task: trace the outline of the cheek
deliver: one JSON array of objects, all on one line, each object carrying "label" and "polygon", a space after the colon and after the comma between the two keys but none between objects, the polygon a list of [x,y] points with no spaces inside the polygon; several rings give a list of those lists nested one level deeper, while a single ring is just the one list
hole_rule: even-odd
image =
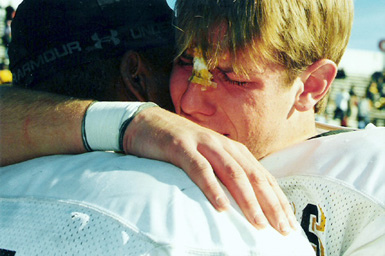
[{"label": "cheek", "polygon": [[170,91],[172,100],[175,107],[176,112],[179,113],[179,108],[181,99],[183,95],[187,89],[188,85],[188,80],[191,75],[191,71],[186,70],[186,69],[175,66],[171,74],[170,83]]},{"label": "cheek", "polygon": [[[237,105],[232,106],[235,111],[236,108],[235,115],[237,119],[238,119],[235,124],[238,128],[240,134],[238,135],[242,136],[243,140],[249,140],[252,135],[256,131],[263,128],[267,121],[268,123],[270,114],[265,112],[269,107],[266,101],[266,98],[263,92],[258,90],[254,91],[250,91],[242,97],[238,98]],[[240,101],[244,104],[239,104]]]}]

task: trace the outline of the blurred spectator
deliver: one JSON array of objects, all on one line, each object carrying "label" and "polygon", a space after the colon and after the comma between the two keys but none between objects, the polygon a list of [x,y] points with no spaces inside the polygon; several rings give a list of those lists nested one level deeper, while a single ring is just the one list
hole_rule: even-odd
[{"label": "blurred spectator", "polygon": [[385,109],[385,86],[384,77],[384,73],[378,72],[374,73],[377,74],[376,80],[377,82],[377,87],[379,96],[377,101],[375,103],[375,107],[380,110]]},{"label": "blurred spectator", "polygon": [[11,23],[13,19],[15,14],[15,9],[11,6],[9,6],[5,8],[6,15],[5,13],[5,18],[4,23],[5,21],[4,28],[4,33],[2,37],[2,43],[5,47],[7,51],[8,47],[8,46],[11,41],[12,37],[11,32]]},{"label": "blurred spectator", "polygon": [[0,85],[7,84],[11,84],[12,82],[12,74],[10,70],[6,69],[2,69],[1,71],[0,69]]},{"label": "blurred spectator", "polygon": [[345,69],[339,69],[337,72],[336,79],[342,79],[346,78],[346,74],[344,70]]},{"label": "blurred spectator", "polygon": [[0,85],[7,84],[11,84],[12,82],[12,74],[8,69],[8,46],[11,41],[12,37],[11,30],[11,24],[13,19],[15,15],[15,9],[11,6],[7,6],[5,9],[4,28],[4,32],[1,38],[2,40],[2,44],[4,45],[5,49],[5,55],[0,64]]},{"label": "blurred spectator", "polygon": [[355,91],[355,86],[353,83],[350,88],[349,93],[350,97],[348,103],[348,107],[347,116],[351,119],[356,119],[357,117],[358,98],[358,97]]},{"label": "blurred spectator", "polygon": [[385,109],[385,90],[384,77],[384,73],[382,72],[375,72],[371,77],[371,78],[368,88],[367,86],[366,97],[372,101],[372,104],[375,109],[379,109],[380,110]]},{"label": "blurred spectator", "polygon": [[12,82],[12,74],[10,70],[8,69],[8,65],[6,63],[6,59],[7,58],[3,57],[0,63],[0,85],[9,84],[13,83]]},{"label": "blurred spectator", "polygon": [[370,121],[371,102],[368,98],[363,97],[359,100],[358,105],[358,110],[357,114],[358,128],[363,130]]},{"label": "blurred spectator", "polygon": [[11,6],[7,6],[5,9],[6,13],[5,20],[5,22],[10,21],[12,21],[14,17],[15,13],[15,9]]},{"label": "blurred spectator", "polygon": [[339,119],[340,121],[341,126],[347,126],[347,115],[349,104],[350,95],[344,88],[343,90],[339,92],[336,96],[335,101],[336,107],[334,113],[334,119]]},{"label": "blurred spectator", "polygon": [[373,102],[375,102],[378,98],[379,94],[377,85],[376,81],[371,80],[367,88],[366,93],[366,98],[367,98]]}]

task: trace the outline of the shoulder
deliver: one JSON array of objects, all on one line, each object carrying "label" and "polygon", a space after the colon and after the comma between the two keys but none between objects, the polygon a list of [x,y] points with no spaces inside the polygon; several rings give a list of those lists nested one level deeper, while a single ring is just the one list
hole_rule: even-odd
[{"label": "shoulder", "polygon": [[[271,228],[256,230],[243,216],[235,205],[228,211],[220,213],[215,210],[196,185],[179,168],[163,162],[110,153],[93,152],[77,156],[52,156],[38,159],[0,169],[0,205],[12,208],[13,214],[24,216],[23,221],[35,224],[34,229],[22,230],[23,235],[28,234],[37,246],[45,241],[57,241],[74,237],[56,245],[58,249],[64,246],[72,253],[82,244],[96,249],[99,242],[111,251],[132,253],[131,248],[143,247],[142,254],[193,255],[253,255],[266,252],[266,255],[312,255],[312,248],[300,231],[294,232],[286,238]],[[44,232],[35,225],[41,225],[42,221],[33,221],[28,216],[40,216],[46,220]],[[7,232],[16,226],[16,222],[9,222]],[[0,215],[0,226],[8,220]],[[7,238],[0,235],[0,244]],[[56,250],[53,245],[48,244],[49,248]],[[39,238],[38,233],[46,234]],[[103,235],[109,236],[103,241]]]},{"label": "shoulder", "polygon": [[320,176],[352,188],[385,205],[385,187],[382,185],[385,181],[385,128],[372,128],[370,129],[360,130],[322,137],[303,142],[269,156],[260,162],[277,177],[281,177],[297,175]]},{"label": "shoulder", "polygon": [[[277,177],[282,188],[296,211],[296,215],[308,237],[320,253],[324,250],[328,254],[339,255],[345,252],[358,252],[364,248],[371,255],[384,246],[377,247],[385,233],[385,228],[377,224],[385,219],[385,189],[383,185],[385,181],[385,128],[374,128],[372,129],[355,131],[322,137],[303,142],[281,151],[273,154],[262,160],[262,164]],[[360,236],[363,232],[366,236]]]}]

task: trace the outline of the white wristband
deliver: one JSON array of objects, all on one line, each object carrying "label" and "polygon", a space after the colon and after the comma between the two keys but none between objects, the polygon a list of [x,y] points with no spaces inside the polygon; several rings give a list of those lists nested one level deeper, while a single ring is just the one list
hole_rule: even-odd
[{"label": "white wristband", "polygon": [[127,125],[127,120],[132,120],[138,112],[141,106],[152,104],[148,106],[157,106],[153,103],[133,102],[94,102],[87,110],[84,118],[83,129],[83,141],[87,150],[114,151],[120,151],[121,148],[119,140],[120,136],[120,131],[123,124]]}]

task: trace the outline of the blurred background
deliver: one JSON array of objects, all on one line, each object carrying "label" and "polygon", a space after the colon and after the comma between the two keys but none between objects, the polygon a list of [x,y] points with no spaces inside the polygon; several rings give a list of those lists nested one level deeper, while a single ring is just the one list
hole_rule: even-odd
[{"label": "blurred background", "polygon": [[[363,128],[370,122],[378,126],[385,126],[385,0],[354,0],[355,6],[355,17],[351,39],[346,52],[339,66],[337,78],[333,84],[328,103],[327,108],[324,114],[317,116],[318,120],[326,123],[359,128]],[[7,55],[7,46],[12,38],[10,26],[17,7],[23,0],[0,0],[0,33],[1,37],[0,44],[0,84],[9,84],[12,80],[12,76],[8,69],[9,61]],[[167,0],[171,8],[174,4],[175,0]]]},{"label": "blurred background", "polygon": [[385,73],[385,0],[354,0],[355,10],[354,24],[350,41],[348,48],[339,66],[339,71],[336,79],[333,85],[325,115],[318,116],[319,121],[346,126],[362,128],[369,122],[371,122],[378,126],[385,126],[385,83],[384,79]]}]

